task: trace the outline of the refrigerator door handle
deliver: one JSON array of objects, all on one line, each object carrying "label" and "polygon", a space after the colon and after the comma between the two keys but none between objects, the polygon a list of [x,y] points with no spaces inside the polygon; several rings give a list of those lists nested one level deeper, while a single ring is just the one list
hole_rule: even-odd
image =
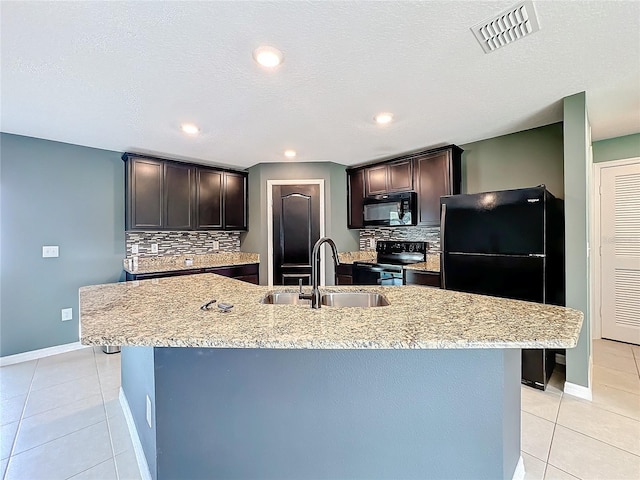
[{"label": "refrigerator door handle", "polygon": [[441,281],[441,288],[446,290],[446,280],[445,255],[445,243],[444,245],[445,236],[446,204],[441,204],[440,229],[440,259]]},{"label": "refrigerator door handle", "polygon": [[532,257],[540,258],[544,258],[547,256],[544,254],[530,254],[527,256]]}]

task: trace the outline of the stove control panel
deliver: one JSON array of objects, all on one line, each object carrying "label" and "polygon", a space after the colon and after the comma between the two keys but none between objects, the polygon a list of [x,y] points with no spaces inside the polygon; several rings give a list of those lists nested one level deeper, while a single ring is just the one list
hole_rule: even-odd
[{"label": "stove control panel", "polygon": [[428,242],[410,241],[403,242],[399,241],[378,241],[376,245],[376,252],[384,254],[392,254],[415,253],[424,254],[428,248]]}]

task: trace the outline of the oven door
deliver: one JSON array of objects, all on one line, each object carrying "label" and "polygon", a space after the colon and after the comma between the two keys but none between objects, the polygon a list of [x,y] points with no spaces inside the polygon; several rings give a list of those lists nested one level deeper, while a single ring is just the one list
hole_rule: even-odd
[{"label": "oven door", "polygon": [[352,272],[354,285],[379,285],[383,286],[398,285],[403,285],[403,278],[402,267],[374,265],[354,263]]}]

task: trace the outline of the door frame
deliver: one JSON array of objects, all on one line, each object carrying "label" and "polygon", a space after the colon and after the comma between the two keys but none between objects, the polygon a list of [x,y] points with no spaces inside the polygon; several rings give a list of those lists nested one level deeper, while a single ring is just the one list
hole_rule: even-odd
[{"label": "door frame", "polygon": [[[319,185],[319,204],[320,238],[325,237],[325,202],[324,179],[300,179],[296,180],[267,180],[267,226],[268,246],[267,244],[268,287],[273,287],[273,276],[274,272],[273,257],[273,187],[279,185]],[[325,285],[325,270],[321,268],[320,275],[320,284]],[[324,248],[321,251],[321,261],[322,265],[327,265],[324,261]]]},{"label": "door frame", "polygon": [[629,158],[593,163],[593,183],[591,200],[593,216],[592,226],[590,234],[592,248],[590,276],[592,280],[590,311],[592,339],[602,339],[602,317],[601,313],[602,301],[601,297],[602,291],[601,285],[602,279],[602,271],[600,233],[601,226],[600,189],[602,170],[608,168],[624,166],[640,162],[640,157],[633,157]]}]

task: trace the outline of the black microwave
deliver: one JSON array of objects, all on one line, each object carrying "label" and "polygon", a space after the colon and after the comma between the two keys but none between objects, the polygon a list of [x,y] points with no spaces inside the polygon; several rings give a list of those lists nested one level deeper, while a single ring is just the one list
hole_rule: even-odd
[{"label": "black microwave", "polygon": [[415,192],[405,192],[403,193],[389,194],[370,196],[366,197],[363,202],[363,208],[364,226],[412,226],[417,224],[417,196]]}]

